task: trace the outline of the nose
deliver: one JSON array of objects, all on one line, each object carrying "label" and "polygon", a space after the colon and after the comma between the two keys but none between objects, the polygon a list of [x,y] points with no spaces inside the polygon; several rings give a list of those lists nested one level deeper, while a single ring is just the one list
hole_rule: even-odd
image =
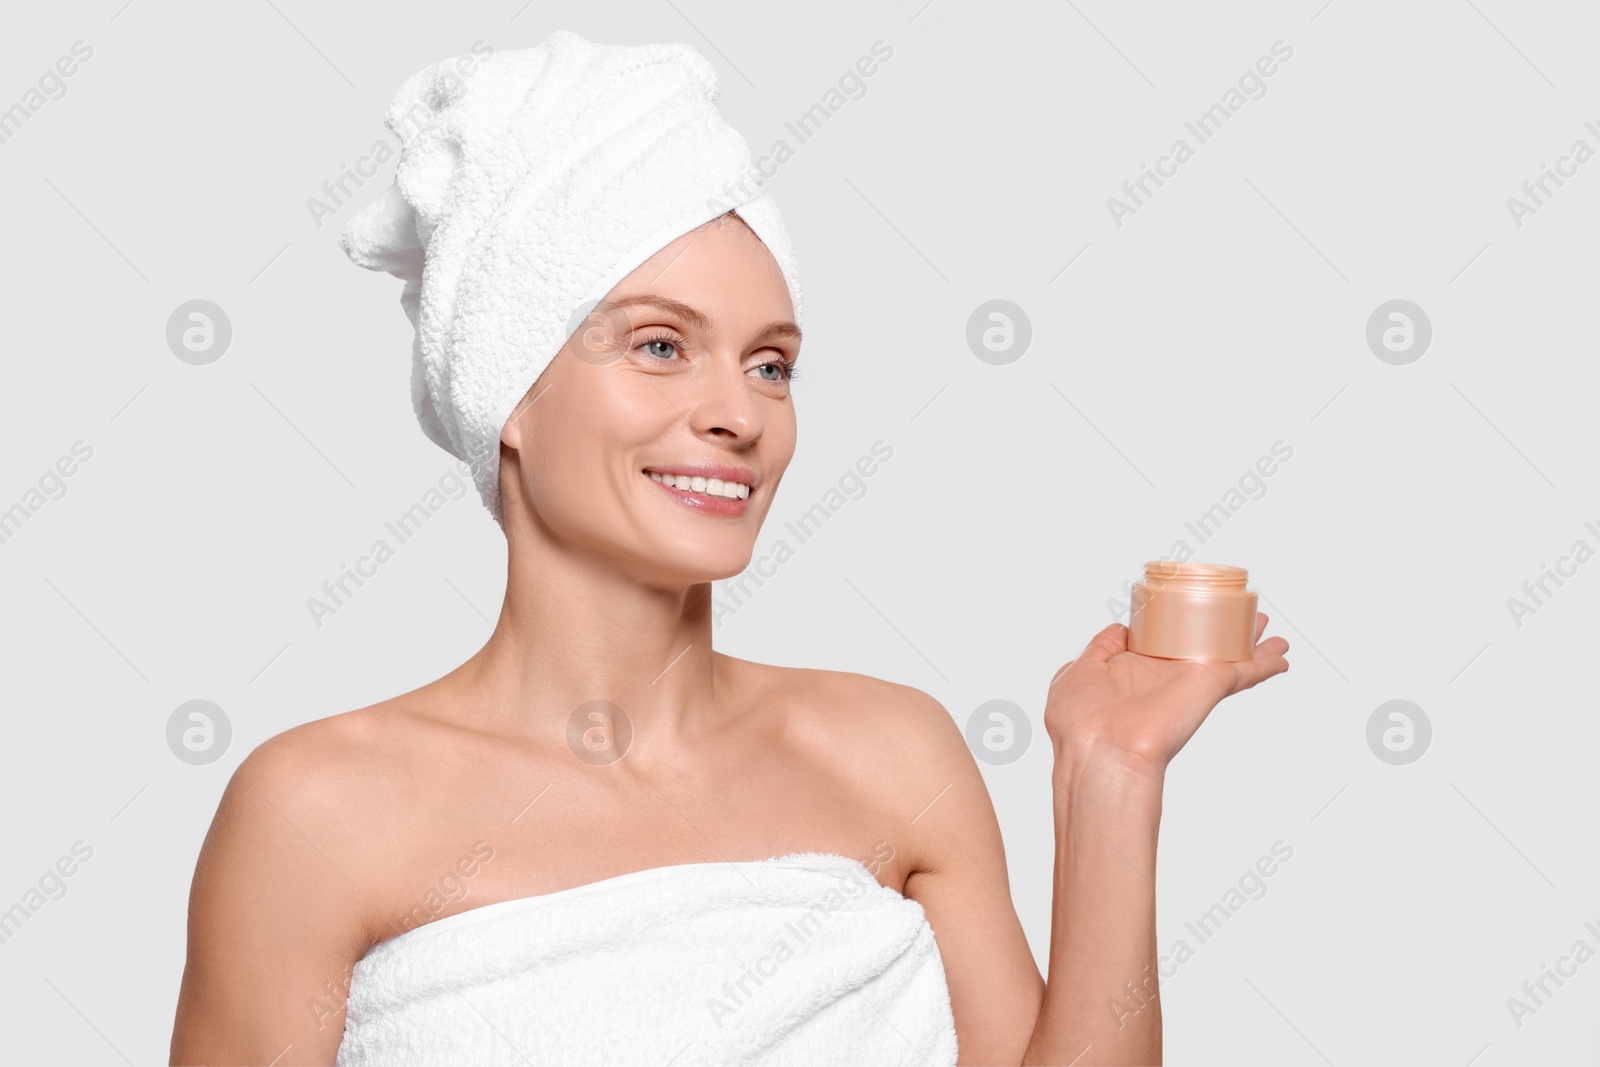
[{"label": "nose", "polygon": [[700,373],[689,376],[684,398],[684,411],[690,425],[697,435],[746,442],[758,438],[764,427],[762,413],[747,376],[736,356],[731,355],[724,358],[717,358],[702,365]]}]

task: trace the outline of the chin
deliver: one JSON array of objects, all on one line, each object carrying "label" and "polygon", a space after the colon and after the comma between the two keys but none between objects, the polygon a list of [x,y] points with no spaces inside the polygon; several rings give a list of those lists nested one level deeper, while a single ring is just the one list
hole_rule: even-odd
[{"label": "chin", "polygon": [[739,556],[724,556],[719,558],[702,560],[698,580],[703,582],[720,581],[736,577],[747,569],[751,559],[751,553],[747,550]]},{"label": "chin", "polygon": [[646,566],[662,581],[684,586],[724,580],[735,577],[745,571],[752,559],[751,546],[745,545],[736,550],[731,549],[725,552],[693,551],[681,553],[659,553],[648,559]]}]

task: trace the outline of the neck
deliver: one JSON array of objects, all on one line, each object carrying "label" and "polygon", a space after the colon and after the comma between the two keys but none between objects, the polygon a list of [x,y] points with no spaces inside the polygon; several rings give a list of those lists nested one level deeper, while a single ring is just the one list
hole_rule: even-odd
[{"label": "neck", "polygon": [[509,538],[507,591],[493,633],[481,650],[451,675],[467,689],[469,714],[486,728],[544,743],[567,744],[569,721],[578,719],[579,734],[597,724],[603,732],[590,738],[601,743],[613,723],[591,717],[590,711],[611,712],[600,704],[578,711],[595,700],[617,706],[632,732],[625,751],[630,764],[639,768],[669,758],[720,722],[726,713],[718,700],[718,683],[727,684],[712,647],[711,584],[707,582],[654,588],[620,567],[615,559],[573,551],[541,531]]}]

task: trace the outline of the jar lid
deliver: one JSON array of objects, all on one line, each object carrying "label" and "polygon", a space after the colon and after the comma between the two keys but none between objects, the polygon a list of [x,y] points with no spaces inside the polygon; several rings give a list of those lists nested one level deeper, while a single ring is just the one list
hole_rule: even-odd
[{"label": "jar lid", "polygon": [[1147,562],[1145,566],[1145,578],[1167,581],[1194,581],[1206,584],[1225,585],[1244,585],[1248,577],[1247,568],[1230,565],[1160,560]]}]

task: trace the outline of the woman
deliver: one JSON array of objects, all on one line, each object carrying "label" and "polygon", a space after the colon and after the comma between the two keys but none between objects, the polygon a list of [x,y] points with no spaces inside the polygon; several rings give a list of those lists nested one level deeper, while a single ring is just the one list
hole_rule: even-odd
[{"label": "woman", "polygon": [[[707,63],[686,46],[601,47],[560,32],[538,48],[497,55],[467,83],[451,86],[438,63],[406,83],[389,119],[428,98],[436,123],[415,130],[387,205],[411,222],[376,226],[389,250],[369,261],[408,280],[402,300],[419,330],[414,399],[428,435],[464,457],[509,541],[507,593],[492,637],[466,663],[417,691],[290,729],[251,751],[230,780],[195,870],[188,952],[172,1045],[172,1063],[543,1062],[731,1062],[951,1062],[974,1063],[1158,1063],[1161,1013],[1155,998],[1154,864],[1164,768],[1219,700],[1287,669],[1283,638],[1261,640],[1248,662],[1158,660],[1128,653],[1124,626],[1107,626],[1048,685],[1044,724],[1053,746],[1057,861],[1048,985],[1038,972],[1010,898],[1000,832],[982,777],[951,714],[925,692],[857,674],[765,666],[712,650],[711,582],[742,572],[795,447],[799,303],[786,241],[764,194],[656,240],[685,200],[720,180],[732,158],[702,168],[716,83]],[[567,315],[550,354],[500,344],[537,282],[604,297],[575,331]],[[620,255],[557,239],[561,225],[583,234],[636,208],[642,212]],[[507,183],[475,151],[542,128],[541,151],[517,157]],[[654,78],[688,78],[694,121],[663,116]],[[820,917],[789,957],[759,955],[803,914]],[[630,141],[603,182],[591,180],[608,131]],[[509,404],[467,384],[529,373]],[[473,283],[518,294],[515,306],[470,292]],[[474,426],[493,430],[492,458],[474,447]]]}]

